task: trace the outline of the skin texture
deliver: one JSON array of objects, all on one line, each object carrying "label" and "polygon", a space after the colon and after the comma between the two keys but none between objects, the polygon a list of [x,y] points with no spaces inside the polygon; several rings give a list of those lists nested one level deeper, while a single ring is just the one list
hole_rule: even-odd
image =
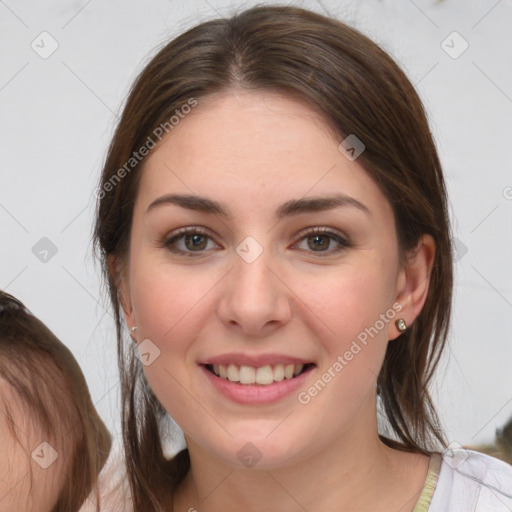
[{"label": "skin texture", "polygon": [[[20,399],[13,391],[11,387],[4,379],[0,378],[0,444],[2,451],[0,458],[0,512],[50,512],[57,501],[61,489],[64,483],[62,443],[46,439],[39,425],[33,421],[25,406],[20,403]],[[42,464],[46,465],[50,453],[45,448],[37,449],[44,440],[53,446],[60,455],[52,464],[45,468],[37,464],[31,456],[34,449],[36,455],[42,456]],[[14,424],[18,439],[14,438],[8,426]],[[32,471],[32,480],[29,472]]]},{"label": "skin texture", "polygon": [[[277,93],[234,90],[201,99],[197,107],[147,157],[134,210],[129,259],[124,264],[111,260],[111,271],[121,271],[121,298],[128,328],[137,325],[137,341],[150,340],[161,353],[144,371],[156,396],[185,433],[193,466],[177,492],[175,510],[288,510],[402,510],[412,510],[426,477],[428,457],[391,450],[378,440],[376,413],[376,381],[388,342],[400,335],[392,319],[387,323],[307,405],[300,404],[295,393],[269,405],[236,404],[221,396],[209,383],[196,362],[228,352],[251,354],[285,353],[317,364],[300,391],[306,390],[350,348],[356,337],[396,304],[401,306],[400,316],[410,326],[424,305],[435,247],[432,237],[424,235],[407,265],[401,269],[393,211],[385,196],[357,161],[349,161],[338,149],[339,141],[319,114],[297,100]],[[287,200],[329,195],[339,191],[364,204],[370,213],[351,206],[275,219],[275,210]],[[146,212],[153,200],[170,193],[202,195],[222,203],[232,213],[228,219],[167,204]],[[199,226],[209,233],[199,253],[183,237],[173,245],[194,255],[178,255],[162,245],[182,227]],[[321,239],[321,250],[314,247],[314,236],[300,233],[314,227],[329,227],[350,242],[344,247],[329,237]],[[264,251],[249,264],[235,250],[247,236],[252,236]],[[261,452],[261,459],[251,469],[244,466],[236,455],[250,441]]]}]

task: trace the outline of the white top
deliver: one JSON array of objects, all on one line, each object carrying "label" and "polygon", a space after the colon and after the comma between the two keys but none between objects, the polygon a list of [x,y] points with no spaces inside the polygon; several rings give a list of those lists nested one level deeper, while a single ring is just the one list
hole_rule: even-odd
[{"label": "white top", "polygon": [[475,451],[462,448],[446,450],[443,454],[443,458],[437,482],[428,512],[512,512],[512,466],[496,458]]},{"label": "white top", "polygon": [[[456,448],[443,451],[439,472],[430,471],[425,483],[425,487],[414,510],[426,510],[430,512],[512,512],[512,466],[498,459],[475,451],[462,448]],[[133,512],[133,508],[122,457],[122,446],[119,440],[115,440],[107,462],[100,475],[101,512]],[[94,496],[90,496],[79,512],[96,512]],[[431,463],[431,468],[436,466]],[[432,489],[433,494],[430,500]]]}]

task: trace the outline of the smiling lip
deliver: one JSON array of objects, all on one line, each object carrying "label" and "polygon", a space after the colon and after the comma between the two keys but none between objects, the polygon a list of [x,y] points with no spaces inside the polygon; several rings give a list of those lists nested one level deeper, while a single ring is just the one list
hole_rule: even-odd
[{"label": "smiling lip", "polygon": [[306,379],[308,379],[311,372],[317,366],[311,365],[302,373],[295,377],[267,385],[253,384],[241,384],[238,382],[232,382],[217,376],[213,373],[204,365],[198,365],[204,374],[213,387],[225,397],[234,402],[242,404],[269,404],[277,401],[297,391],[299,387],[303,385]]},{"label": "smiling lip", "polygon": [[295,365],[312,363],[312,361],[289,356],[281,354],[269,354],[251,355],[236,353],[228,353],[198,361],[198,364],[203,365],[221,364],[226,365],[233,364],[239,366],[262,367],[267,365],[271,365],[284,364],[282,365],[293,364]]}]

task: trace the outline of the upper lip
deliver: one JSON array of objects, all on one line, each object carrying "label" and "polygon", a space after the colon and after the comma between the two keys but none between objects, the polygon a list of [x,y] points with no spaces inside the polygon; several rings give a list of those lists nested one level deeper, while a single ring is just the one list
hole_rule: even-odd
[{"label": "upper lip", "polygon": [[219,364],[226,365],[233,364],[239,366],[262,367],[267,365],[288,364],[296,364],[294,365],[312,363],[312,361],[281,354],[269,354],[251,355],[236,353],[229,353],[207,358],[198,362],[201,365],[208,365]]}]

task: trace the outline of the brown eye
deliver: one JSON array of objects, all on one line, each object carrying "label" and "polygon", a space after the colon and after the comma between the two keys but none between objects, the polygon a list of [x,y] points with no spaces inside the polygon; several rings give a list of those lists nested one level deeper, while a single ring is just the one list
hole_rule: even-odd
[{"label": "brown eye", "polygon": [[213,242],[210,236],[204,231],[198,228],[184,228],[176,234],[167,239],[160,244],[161,247],[165,247],[170,251],[177,254],[187,256],[192,256],[199,255],[205,252],[209,249],[208,245],[209,241]]},{"label": "brown eye", "polygon": [[[340,234],[327,228],[316,228],[302,233],[301,241],[306,239],[308,249],[303,249],[309,252],[317,253],[319,256],[330,255],[344,250],[350,246],[350,243]],[[338,246],[334,249],[330,249],[334,242]]]},{"label": "brown eye", "polygon": [[[332,239],[332,238],[326,235],[313,235],[315,236],[311,236],[307,237],[308,241],[308,246],[312,249],[316,251],[318,249],[325,249],[329,248],[330,243]],[[309,242],[312,241],[311,243]]]},{"label": "brown eye", "polygon": [[206,248],[207,242],[206,244],[207,237],[201,234],[187,234],[184,237],[185,248],[192,250],[202,250]]}]

